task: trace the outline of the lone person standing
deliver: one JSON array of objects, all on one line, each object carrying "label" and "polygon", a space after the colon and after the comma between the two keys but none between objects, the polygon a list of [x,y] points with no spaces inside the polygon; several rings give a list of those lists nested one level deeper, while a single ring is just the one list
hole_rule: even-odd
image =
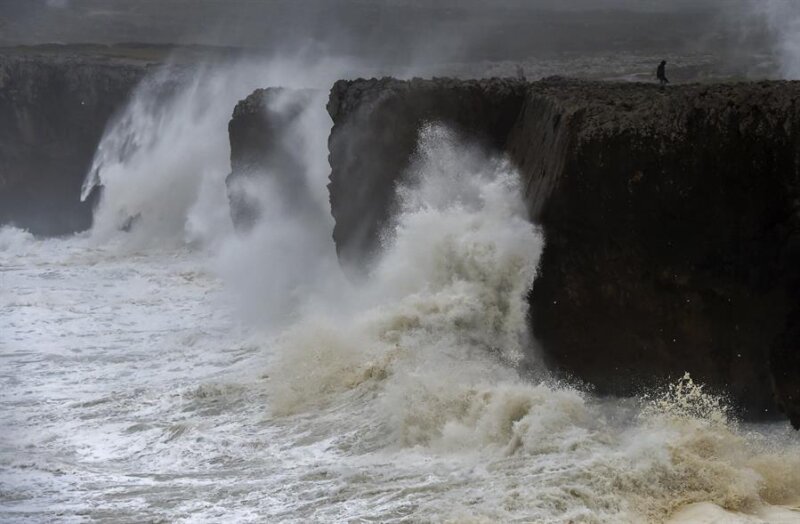
[{"label": "lone person standing", "polygon": [[666,61],[663,59],[657,69],[656,74],[658,80],[662,89],[669,81],[665,75],[665,69]]}]

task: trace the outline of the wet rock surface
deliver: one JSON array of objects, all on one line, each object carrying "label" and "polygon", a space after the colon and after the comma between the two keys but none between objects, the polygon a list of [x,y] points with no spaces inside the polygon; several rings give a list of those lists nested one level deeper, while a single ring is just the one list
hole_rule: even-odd
[{"label": "wet rock surface", "polygon": [[125,103],[134,87],[144,77],[149,65],[143,61],[63,54],[57,55],[43,55],[0,52],[0,224],[11,224],[45,236],[67,234],[86,229],[91,225],[92,199],[80,203],[81,184],[90,166],[96,148],[108,121]]},{"label": "wet rock surface", "polygon": [[546,246],[530,296],[532,329],[552,370],[588,384],[601,394],[634,395],[688,372],[714,392],[727,394],[747,419],[771,419],[786,413],[797,428],[800,422],[800,334],[797,310],[800,276],[800,123],[797,105],[800,83],[786,82],[676,85],[663,91],[651,84],[590,82],[553,78],[530,83],[514,80],[457,81],[448,79],[400,81],[390,79],[343,81],[334,84],[328,108],[335,124],[329,141],[332,172],[329,186],[338,254],[345,263],[368,259],[391,215],[394,187],[411,158],[420,125],[429,120],[443,121],[507,154],[519,169],[531,219],[544,228]]}]

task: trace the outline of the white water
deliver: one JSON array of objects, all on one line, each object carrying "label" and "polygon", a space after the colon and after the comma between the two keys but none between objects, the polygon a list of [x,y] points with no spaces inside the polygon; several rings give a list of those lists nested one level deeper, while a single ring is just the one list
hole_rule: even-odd
[{"label": "white water", "polygon": [[[408,184],[398,189],[403,204],[370,279],[356,286],[341,278],[327,233],[330,223],[309,228],[306,216],[274,211],[247,235],[234,235],[216,199],[204,199],[204,191],[220,194],[226,172],[177,161],[167,170],[146,155],[110,170],[95,229],[86,236],[39,242],[14,229],[0,230],[0,353],[5,361],[0,402],[0,516],[5,520],[236,522],[288,521],[577,522],[800,522],[800,443],[787,424],[741,426],[728,419],[724,407],[688,380],[654,399],[602,400],[541,376],[522,378],[516,369],[528,346],[525,299],[542,247],[541,236],[525,218],[514,171],[501,159],[491,158],[441,126],[425,128]],[[193,158],[223,139],[199,124],[148,143],[141,151],[168,159],[172,149],[182,158]],[[314,192],[325,182],[318,159],[328,130],[311,116],[303,129],[309,146],[305,176]],[[179,121],[198,108],[190,91],[158,127],[181,130]],[[115,216],[141,214],[128,233],[119,232]],[[259,195],[267,210],[277,209],[268,192]]]},{"label": "white water", "polygon": [[[115,237],[122,226],[131,225],[131,233],[125,240],[129,247],[180,245],[191,243],[207,244],[230,234],[224,179],[230,171],[228,125],[233,107],[256,88],[278,85],[289,88],[320,88],[320,103],[302,121],[309,127],[316,126],[319,131],[298,137],[298,147],[319,148],[319,143],[301,144],[303,138],[325,144],[328,118],[324,106],[329,86],[342,74],[346,74],[353,69],[346,61],[335,59],[315,60],[283,58],[264,62],[249,61],[190,70],[176,66],[165,66],[138,87],[125,112],[112,122],[104,134],[82,190],[82,199],[86,199],[95,186],[103,186],[103,194],[94,216],[92,238],[100,244]],[[327,164],[324,155],[308,154],[309,176],[318,176],[320,164]],[[315,190],[324,191],[324,184],[314,184]],[[319,122],[320,113],[327,122]],[[327,202],[327,195],[319,199]]]}]

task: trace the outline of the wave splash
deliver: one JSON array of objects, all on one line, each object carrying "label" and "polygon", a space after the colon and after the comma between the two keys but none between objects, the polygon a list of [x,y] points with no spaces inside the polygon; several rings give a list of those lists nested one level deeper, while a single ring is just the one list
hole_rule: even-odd
[{"label": "wave splash", "polygon": [[489,157],[445,127],[431,123],[422,130],[417,154],[405,183],[398,188],[399,211],[385,239],[383,253],[366,283],[310,310],[276,340],[267,387],[275,420],[295,421],[304,433],[332,440],[331,447],[347,457],[390,453],[394,460],[414,462],[420,454],[455,465],[482,496],[454,481],[435,502],[421,504],[415,515],[445,519],[525,519],[566,522],[658,522],[720,512],[733,521],[759,521],[759,511],[783,511],[791,517],[793,510],[780,507],[800,502],[800,446],[787,442],[780,445],[737,428],[722,400],[707,394],[686,376],[660,397],[629,402],[599,399],[542,375],[534,380],[520,372],[520,364],[541,369],[535,355],[525,351],[532,346],[527,321],[527,298],[543,245],[542,234],[528,221],[518,186],[518,175],[505,160]]},{"label": "wave splash", "polygon": [[[97,243],[104,244],[123,235],[125,245],[135,248],[195,244],[205,246],[213,245],[233,235],[224,178],[230,173],[230,153],[228,126],[232,111],[238,102],[259,87],[279,85],[290,89],[325,88],[338,76],[355,68],[349,61],[340,59],[307,59],[300,55],[269,59],[197,66],[165,65],[138,86],[124,111],[113,120],[105,131],[83,184],[81,198],[85,200],[97,187],[102,187],[101,198],[94,212],[91,236]],[[324,103],[313,116],[303,120],[303,125],[314,129],[302,129],[295,140],[312,140],[315,149],[319,134],[326,138],[331,121],[324,112]],[[308,153],[309,163],[318,163],[325,158],[324,152],[315,150]],[[298,148],[310,145],[298,142]],[[319,113],[327,123],[320,123]]]},{"label": "wave splash", "polygon": [[[219,272],[243,294],[253,320],[267,325],[290,309],[289,325],[272,343],[266,390],[273,423],[294,427],[296,439],[326,442],[326,450],[357,469],[373,461],[377,475],[429,477],[448,477],[415,498],[412,486],[405,500],[411,508],[396,514],[434,520],[530,520],[548,522],[653,522],[694,519],[720,513],[729,521],[765,520],[764,511],[785,511],[800,503],[800,446],[778,430],[767,436],[738,427],[727,415],[724,403],[684,380],[657,401],[604,400],[550,379],[537,359],[527,320],[527,299],[543,246],[542,234],[530,223],[520,197],[519,176],[504,159],[493,158],[442,125],[425,125],[406,182],[398,188],[399,206],[380,257],[367,281],[355,286],[341,278],[330,241],[328,222],[309,230],[307,219],[288,210],[269,214],[247,235],[231,234],[224,188],[228,157],[226,127],[230,107],[250,89],[248,81],[217,73],[190,81],[175,91],[165,107],[150,103],[155,94],[144,86],[140,98],[107,134],[86,188],[102,183],[105,192],[96,213],[92,237],[102,241],[125,230],[134,244],[220,240],[215,263]],[[324,158],[325,127],[312,117],[309,155]],[[248,86],[232,94],[224,112],[208,105],[210,98],[229,91],[231,85]],[[314,189],[325,185],[319,169],[309,167],[305,175]],[[268,209],[274,196],[267,185],[258,189],[260,202]],[[255,77],[252,82],[268,86],[271,78]],[[538,372],[532,380],[523,365]]]},{"label": "wave splash", "polygon": [[225,125],[232,107],[247,87],[258,82],[250,68],[206,69],[197,72],[175,71],[173,67],[165,68],[141,84],[126,109],[107,130],[99,145],[91,168],[83,185],[82,198],[86,199],[95,187],[102,186],[103,192],[94,214],[91,236],[103,244],[125,231],[130,234],[130,242],[138,246],[149,246],[193,240],[192,232],[188,227],[191,211],[202,197],[215,201],[203,211],[215,208],[223,211],[226,205],[223,181],[227,171],[229,150]]}]

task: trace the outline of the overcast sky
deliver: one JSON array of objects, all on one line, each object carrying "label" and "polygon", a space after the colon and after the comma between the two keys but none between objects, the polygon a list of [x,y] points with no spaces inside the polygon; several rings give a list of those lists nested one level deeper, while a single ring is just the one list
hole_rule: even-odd
[{"label": "overcast sky", "polygon": [[[130,42],[220,45],[276,50],[306,46],[332,53],[401,61],[408,57],[434,55],[455,60],[510,60],[552,53],[673,53],[705,51],[722,54],[728,49],[775,46],[768,34],[768,16],[761,16],[753,6],[783,5],[784,11],[798,11],[799,2],[787,0],[359,0],[0,0],[0,45],[51,43],[107,43]],[[772,25],[786,17],[784,13],[772,14]]]}]

